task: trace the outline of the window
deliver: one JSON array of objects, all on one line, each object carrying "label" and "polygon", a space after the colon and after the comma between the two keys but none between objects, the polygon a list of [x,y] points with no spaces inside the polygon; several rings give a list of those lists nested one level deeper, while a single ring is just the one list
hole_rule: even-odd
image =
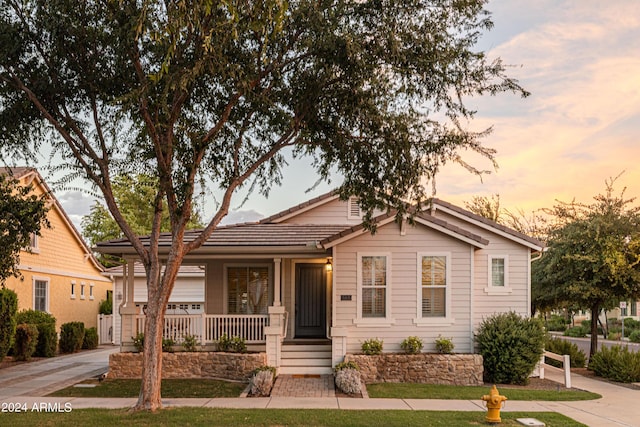
[{"label": "window", "polygon": [[391,255],[387,253],[373,253],[371,254],[358,254],[357,276],[358,286],[358,315],[355,321],[356,324],[361,323],[367,325],[376,324],[387,325],[392,323],[390,301],[391,301],[390,266]]},{"label": "window", "polygon": [[80,294],[80,299],[85,299],[85,284],[83,283],[81,283]]},{"label": "window", "polygon": [[94,300],[94,284],[90,284],[89,291],[89,298],[90,300]]},{"label": "window", "polygon": [[34,297],[33,304],[34,310],[39,311],[48,312],[48,281],[44,280],[34,279]]},{"label": "window", "polygon": [[453,324],[454,320],[451,316],[451,257],[449,253],[417,253],[417,313],[413,323],[420,325],[447,324]]},{"label": "window", "polygon": [[227,310],[228,314],[267,314],[269,303],[269,278],[270,272],[268,266],[231,266],[226,268],[227,276],[227,287],[228,291],[227,306]]},{"label": "window", "polygon": [[75,288],[76,284],[75,281],[72,281],[71,284],[71,299],[75,299],[76,297],[75,292]]},{"label": "window", "polygon": [[508,272],[509,266],[509,260],[507,255],[488,255],[487,269],[488,269],[488,286],[484,291],[490,294],[508,294],[512,292],[512,290],[509,285],[509,276]]}]

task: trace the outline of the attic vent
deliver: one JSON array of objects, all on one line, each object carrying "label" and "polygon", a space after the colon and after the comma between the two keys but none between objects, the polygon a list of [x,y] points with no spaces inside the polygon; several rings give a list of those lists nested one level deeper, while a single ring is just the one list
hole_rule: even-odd
[{"label": "attic vent", "polygon": [[348,201],[348,219],[360,219],[362,215],[361,212],[357,197],[350,197]]}]

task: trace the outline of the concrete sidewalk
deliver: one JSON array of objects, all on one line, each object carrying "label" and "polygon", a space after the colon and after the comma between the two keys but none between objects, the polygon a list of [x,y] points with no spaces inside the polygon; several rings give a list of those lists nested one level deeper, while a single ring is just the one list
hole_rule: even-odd
[{"label": "concrete sidewalk", "polygon": [[[59,404],[62,408],[67,402],[72,409],[91,408],[128,408],[135,404],[137,398],[58,398],[40,397],[54,390],[97,375],[105,371],[108,365],[108,354],[119,350],[116,346],[97,350],[30,363],[0,370],[0,402],[27,404],[28,408],[42,404]],[[297,397],[237,398],[163,399],[164,407],[188,406],[216,408],[271,409],[320,409],[375,410],[383,409],[414,410],[485,411],[479,395],[477,400],[392,399],[381,399],[329,397]],[[503,412],[518,411],[531,413],[534,418],[536,412],[557,412],[589,426],[600,427],[616,426],[631,427],[640,425],[640,391],[630,389],[577,375],[572,375],[573,387],[601,394],[603,398],[596,400],[572,402],[524,401],[506,401]],[[546,373],[546,378],[562,383],[562,373],[548,369]],[[502,390],[502,394],[508,395],[508,390]]]}]

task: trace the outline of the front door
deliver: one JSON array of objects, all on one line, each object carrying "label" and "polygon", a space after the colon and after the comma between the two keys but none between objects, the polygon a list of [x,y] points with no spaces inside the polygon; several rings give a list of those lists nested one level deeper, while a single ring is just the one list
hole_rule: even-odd
[{"label": "front door", "polygon": [[296,264],[295,317],[295,338],[326,338],[326,273],[324,264],[309,264]]}]

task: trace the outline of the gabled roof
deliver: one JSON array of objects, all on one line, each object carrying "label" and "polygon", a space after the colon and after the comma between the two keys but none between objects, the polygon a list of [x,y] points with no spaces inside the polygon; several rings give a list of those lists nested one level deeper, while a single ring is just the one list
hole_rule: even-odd
[{"label": "gabled roof", "polygon": [[262,224],[273,223],[278,223],[310,210],[339,198],[336,189],[329,192],[282,211],[263,219],[258,222]]},{"label": "gabled roof", "polygon": [[36,185],[40,185],[42,187],[52,203],[53,208],[59,213],[70,230],[75,239],[95,266],[95,267],[101,271],[105,271],[101,263],[97,260],[92,251],[82,237],[64,210],[52,191],[39,173],[35,168],[25,167],[0,167],[0,175],[9,175],[16,179],[20,179],[25,178],[27,183],[31,183],[36,180]]}]

